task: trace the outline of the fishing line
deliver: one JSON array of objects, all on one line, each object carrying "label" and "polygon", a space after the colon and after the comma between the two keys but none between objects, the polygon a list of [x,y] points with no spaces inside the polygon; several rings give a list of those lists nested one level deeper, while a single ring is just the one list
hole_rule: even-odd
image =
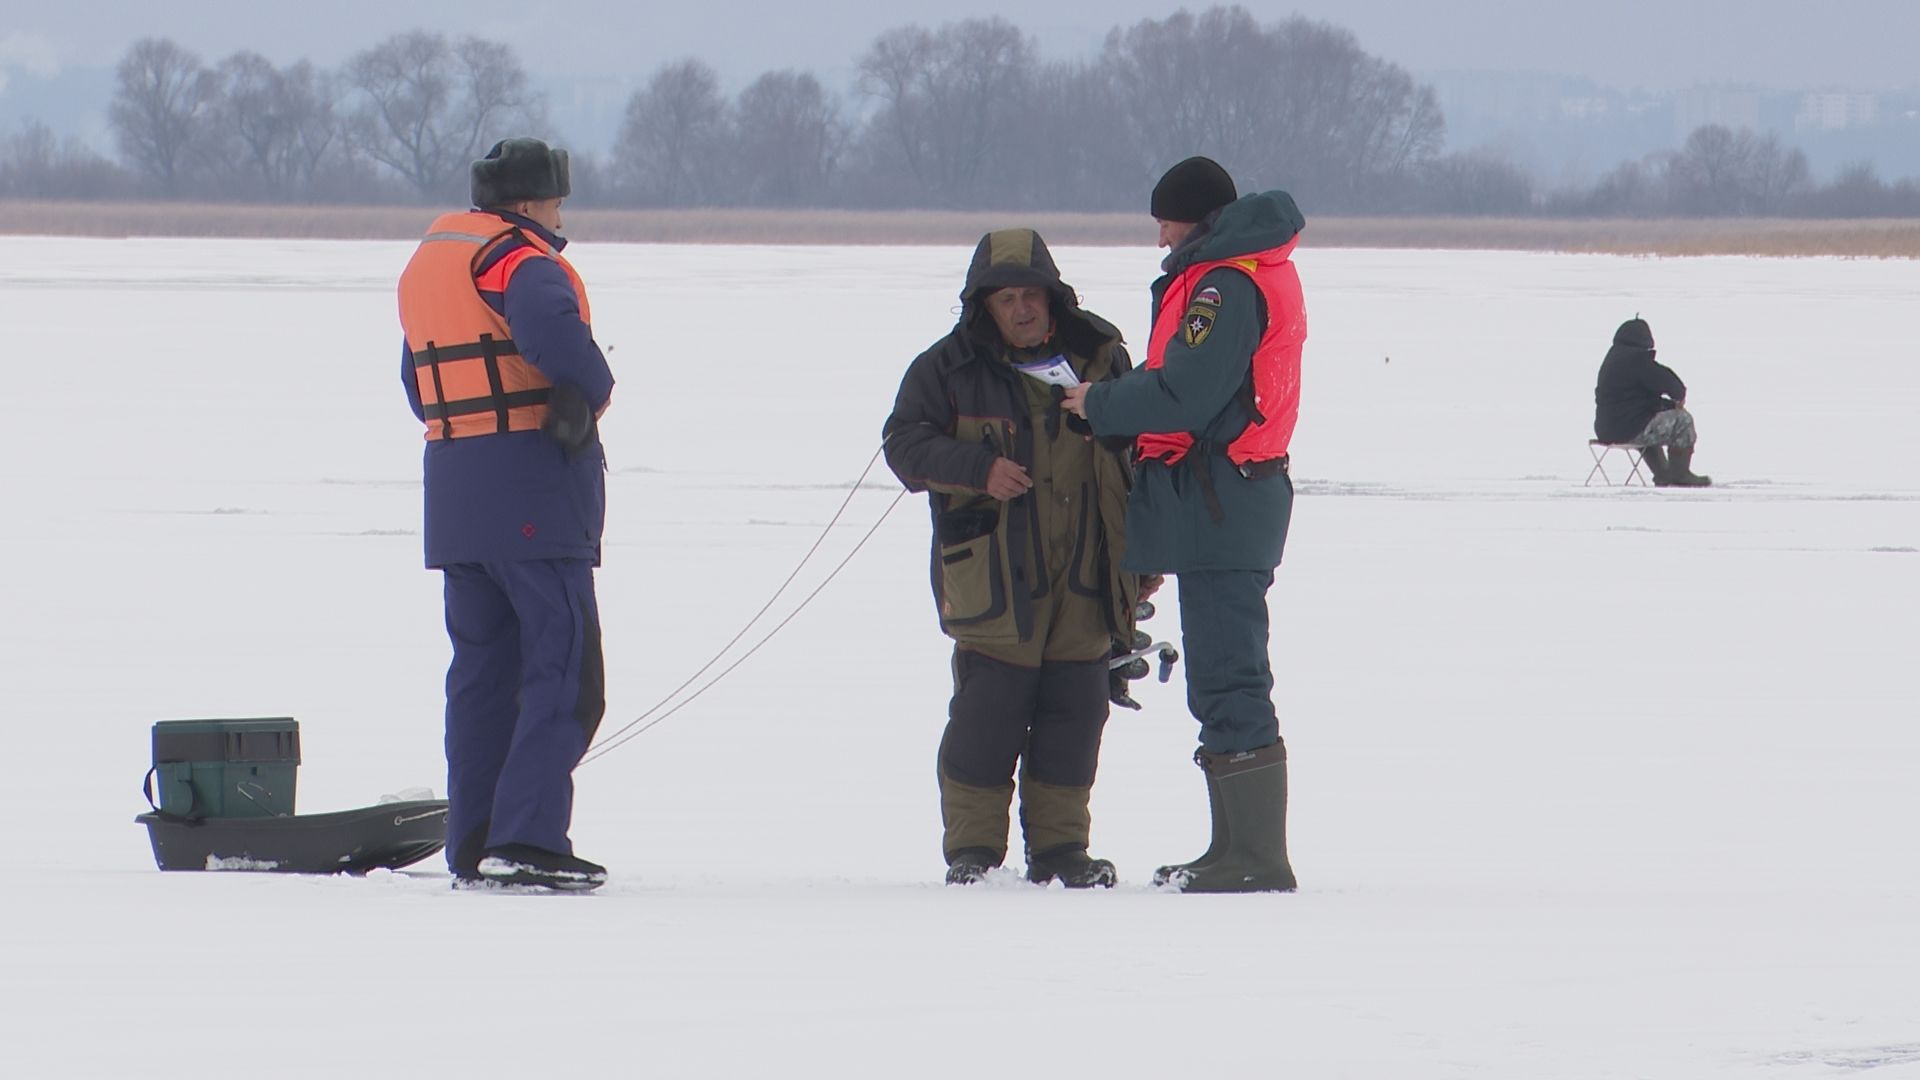
[{"label": "fishing line", "polygon": [[600,737],[581,760],[583,765],[598,758],[650,729],[703,694],[756,652],[803,610],[837,575],[874,534],[906,493],[902,489],[848,554],[798,606],[744,654],[689,696],[658,716],[653,716],[711,669],[761,620],[793,583],[839,522],[885,450],[883,446],[876,452],[850,487],[846,496],[820,534],[768,600],[716,654],[650,708],[620,728]]}]

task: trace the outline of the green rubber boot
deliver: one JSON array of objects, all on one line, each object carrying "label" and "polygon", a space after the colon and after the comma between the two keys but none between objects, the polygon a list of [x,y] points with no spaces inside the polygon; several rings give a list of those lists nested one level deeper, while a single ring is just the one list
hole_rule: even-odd
[{"label": "green rubber boot", "polygon": [[1165,886],[1184,893],[1291,892],[1298,884],[1288,859],[1286,840],[1287,760],[1283,741],[1251,751],[1221,754],[1202,752],[1196,757],[1219,792],[1219,815],[1224,817],[1223,847],[1211,861],[1172,869]]},{"label": "green rubber boot", "polygon": [[1167,886],[1175,874],[1197,870],[1214,862],[1229,847],[1228,820],[1222,805],[1219,785],[1212,772],[1206,768],[1203,751],[1196,751],[1194,761],[1201,769],[1208,793],[1212,833],[1209,845],[1203,855],[1186,863],[1158,867],[1153,876],[1153,885]]}]

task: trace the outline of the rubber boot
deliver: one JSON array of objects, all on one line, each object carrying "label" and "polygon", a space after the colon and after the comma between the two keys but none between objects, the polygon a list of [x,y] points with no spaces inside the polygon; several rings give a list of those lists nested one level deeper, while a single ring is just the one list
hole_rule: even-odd
[{"label": "rubber boot", "polygon": [[988,870],[1004,862],[1010,827],[1010,806],[1014,788],[1011,783],[996,788],[983,788],[962,784],[949,778],[943,768],[938,774],[944,831],[943,853],[949,867],[948,884],[964,884],[979,880]]},{"label": "rubber boot", "polygon": [[1664,448],[1658,444],[1641,447],[1642,463],[1646,468],[1655,486],[1669,486],[1669,465]]},{"label": "rubber boot", "polygon": [[1108,860],[1092,858],[1087,853],[1091,821],[1090,808],[1091,786],[1063,786],[1036,781],[1023,770],[1020,779],[1020,819],[1025,842],[1028,881],[1043,885],[1057,879],[1068,888],[1112,887],[1117,877],[1113,864]]},{"label": "rubber boot", "polygon": [[1197,756],[1209,776],[1219,787],[1220,805],[1227,822],[1226,846],[1210,863],[1171,873],[1166,887],[1182,892],[1205,893],[1254,892],[1288,892],[1297,889],[1297,881],[1289,862],[1286,845],[1287,766],[1284,742],[1277,742],[1267,747],[1235,753],[1201,753]]},{"label": "rubber boot", "polygon": [[1680,448],[1676,447],[1672,451],[1669,484],[1673,486],[1696,487],[1704,487],[1712,485],[1710,477],[1693,474],[1690,467],[1694,451],[1694,447]]},{"label": "rubber boot", "polygon": [[1185,863],[1157,867],[1153,877],[1153,885],[1166,886],[1176,873],[1195,870],[1211,864],[1229,847],[1228,820],[1222,805],[1219,785],[1212,772],[1206,768],[1203,751],[1196,751],[1193,762],[1201,768],[1208,792],[1212,834],[1206,851],[1200,857]]}]

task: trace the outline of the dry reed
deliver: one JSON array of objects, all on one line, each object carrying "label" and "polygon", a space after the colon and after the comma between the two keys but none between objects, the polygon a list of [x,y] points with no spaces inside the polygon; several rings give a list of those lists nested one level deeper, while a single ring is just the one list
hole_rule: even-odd
[{"label": "dry reed", "polygon": [[[1546,251],[1661,256],[1743,255],[1920,258],[1920,220],[1567,220],[1462,218],[1359,218],[1311,217],[1302,244],[1319,247]],[[1053,245],[1146,246],[1154,241],[1152,222],[1143,214],[1039,212],[776,210],[577,210],[568,211],[569,234],[586,241],[709,244],[971,245],[984,231],[1016,225],[1037,228]],[[69,202],[0,200],[0,235],[242,237],[408,240],[417,237],[435,212],[430,208]]]}]

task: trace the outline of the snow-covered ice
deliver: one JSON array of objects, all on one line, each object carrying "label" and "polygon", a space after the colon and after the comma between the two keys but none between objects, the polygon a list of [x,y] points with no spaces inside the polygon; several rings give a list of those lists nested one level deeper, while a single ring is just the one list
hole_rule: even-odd
[{"label": "snow-covered ice", "polygon": [[[1311,312],[1293,537],[1272,598],[1278,695],[1293,765],[1292,846],[1303,889],[1297,896],[1177,897],[1147,889],[1151,868],[1204,847],[1206,806],[1179,684],[1136,683],[1147,710],[1111,720],[1095,800],[1095,846],[1123,875],[1113,892],[942,887],[932,773],[949,685],[927,589],[925,504],[910,498],[786,633],[692,705],[577,775],[576,844],[614,874],[598,895],[560,898],[452,892],[439,861],[358,879],[156,872],[137,814],[153,720],[290,714],[302,722],[301,810],[341,810],[441,775],[439,581],[419,566],[418,432],[401,399],[393,290],[410,244],[6,238],[0,273],[9,410],[0,434],[8,835],[0,933],[0,1075],[27,1077],[199,1077],[208,1061],[284,1077],[513,1075],[564,1060],[606,1076],[968,1076],[991,1072],[1431,1078],[1920,1077],[1920,722],[1920,427],[1915,263],[1311,250],[1298,255]],[[967,250],[580,245],[575,251],[620,382],[606,425],[611,516],[601,585],[613,730],[711,657],[785,577],[871,455],[904,363],[949,325]],[[1583,488],[1593,375],[1615,324],[1638,311],[1691,388],[1710,491]],[[1155,252],[1057,250],[1087,302],[1142,342]],[[773,619],[782,618],[888,505],[891,484],[871,481]],[[1172,602],[1149,628],[1176,634]]]}]

